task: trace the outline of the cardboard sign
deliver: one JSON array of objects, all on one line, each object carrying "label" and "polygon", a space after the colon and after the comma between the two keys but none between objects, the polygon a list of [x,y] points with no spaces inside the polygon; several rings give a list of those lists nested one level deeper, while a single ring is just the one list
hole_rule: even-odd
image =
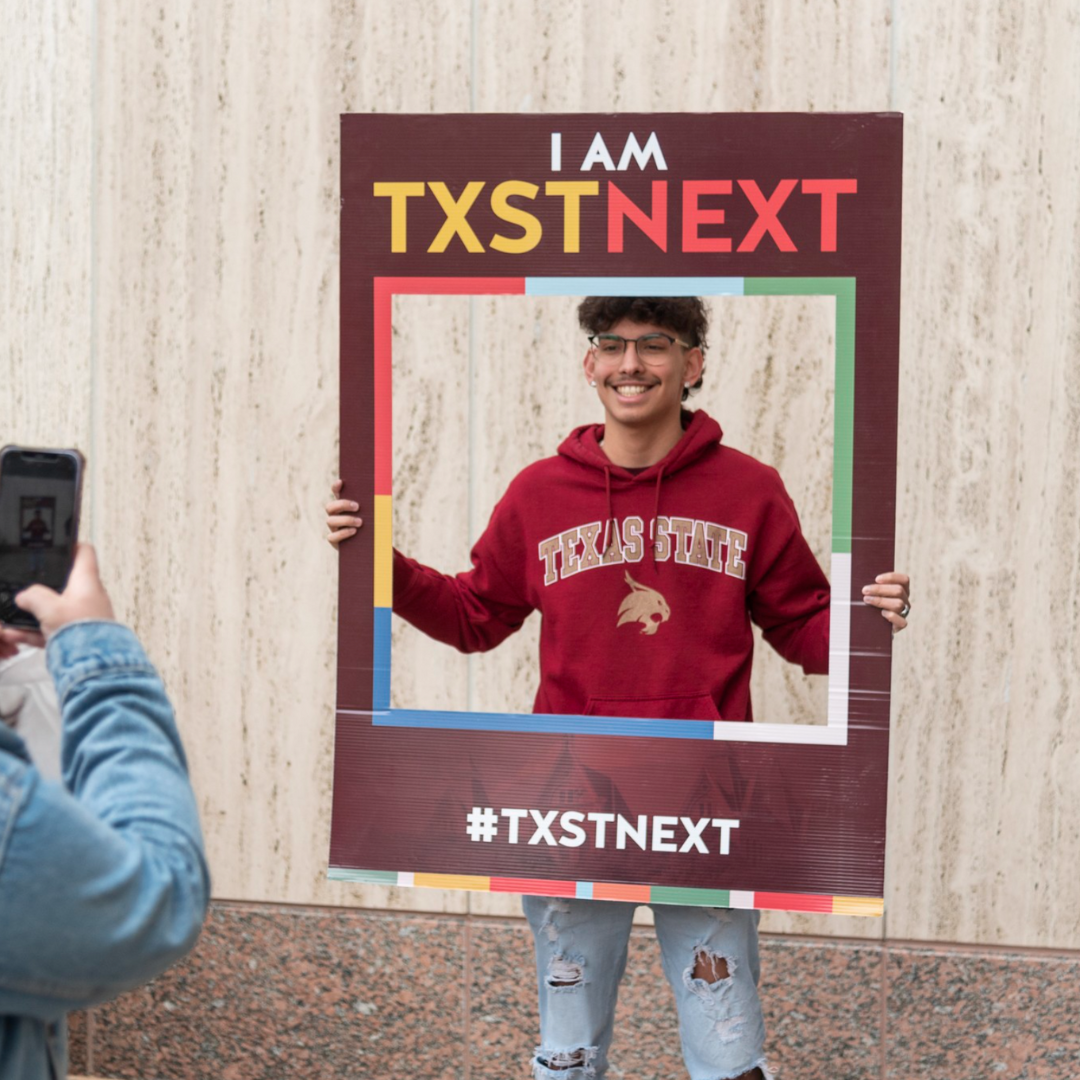
[{"label": "cardboard sign", "polygon": [[[341,549],[337,712],[330,875],[334,879],[420,886],[872,915],[882,913],[892,632],[878,612],[861,604],[860,587],[893,566],[900,253],[902,121],[898,114],[579,115],[343,116],[342,126],[341,311],[341,471],[368,524]],[[476,712],[391,707],[392,499],[391,419],[394,297],[427,294],[471,296],[824,296],[834,307],[833,443],[830,644],[827,715],[810,724],[675,716]],[[698,521],[675,538],[719,571],[739,554]],[[562,560],[588,558],[588,536],[576,534],[557,550]],[[535,369],[524,345],[499,357],[520,357],[521,377]],[[624,581],[625,565],[595,569]],[[566,431],[595,416],[566,416]]]}]

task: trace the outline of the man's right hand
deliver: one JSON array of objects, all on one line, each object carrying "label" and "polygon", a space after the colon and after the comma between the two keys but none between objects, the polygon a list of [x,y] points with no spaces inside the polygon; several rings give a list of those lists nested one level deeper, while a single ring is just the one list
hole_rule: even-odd
[{"label": "man's right hand", "polygon": [[326,504],[327,526],[330,531],[327,540],[335,548],[343,541],[353,536],[364,522],[354,514],[359,508],[357,503],[340,498],[343,482],[339,477],[332,483],[332,491],[335,498]]},{"label": "man's right hand", "polygon": [[22,643],[40,646],[54,634],[69,623],[86,620],[114,621],[114,614],[110,600],[100,580],[95,552],[91,545],[84,543],[78,545],[70,576],[62,594],[40,584],[34,584],[16,595],[15,604],[36,617],[41,627],[41,633],[11,629],[4,630],[4,640],[9,644]]}]

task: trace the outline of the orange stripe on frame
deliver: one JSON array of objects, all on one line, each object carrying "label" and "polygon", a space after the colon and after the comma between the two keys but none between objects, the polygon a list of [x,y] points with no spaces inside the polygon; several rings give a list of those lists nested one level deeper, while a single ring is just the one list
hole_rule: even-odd
[{"label": "orange stripe on frame", "polygon": [[457,889],[475,891],[490,891],[490,878],[477,876],[430,874],[415,873],[413,885],[417,887],[447,889]]},{"label": "orange stripe on frame", "polygon": [[593,898],[643,903],[648,903],[650,900],[651,886],[620,884],[616,883],[593,883]]},{"label": "orange stripe on frame", "polygon": [[833,898],[832,913],[850,915],[870,917],[881,917],[884,913],[884,898],[849,897],[837,896]]}]

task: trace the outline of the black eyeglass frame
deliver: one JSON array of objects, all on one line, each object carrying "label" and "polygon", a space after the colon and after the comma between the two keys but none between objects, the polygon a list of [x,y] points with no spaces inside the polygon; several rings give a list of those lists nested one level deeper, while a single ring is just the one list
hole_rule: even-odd
[{"label": "black eyeglass frame", "polygon": [[599,351],[600,342],[605,340],[613,343],[617,341],[622,342],[622,348],[617,355],[621,357],[625,354],[627,345],[633,342],[640,358],[644,359],[638,349],[639,343],[661,338],[665,339],[672,345],[679,345],[685,348],[693,348],[698,347],[664,332],[653,332],[633,339],[618,335],[602,333],[588,336],[588,340],[594,351]]}]

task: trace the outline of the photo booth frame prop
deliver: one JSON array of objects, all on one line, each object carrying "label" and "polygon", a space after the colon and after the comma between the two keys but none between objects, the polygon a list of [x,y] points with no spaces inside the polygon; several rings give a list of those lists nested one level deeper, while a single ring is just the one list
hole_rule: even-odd
[{"label": "photo booth frame prop", "polygon": [[[341,471],[370,524],[341,549],[338,690],[330,876],[336,880],[876,915],[882,911],[891,639],[888,624],[860,601],[856,588],[892,566],[899,299],[901,120],[897,115],[345,116],[342,121]],[[391,310],[394,295],[831,295],[836,311],[831,624],[828,713],[825,725],[390,709],[392,573]],[[589,787],[581,805],[559,806],[554,778],[588,770],[597,755],[611,759],[606,794]],[[576,843],[584,821],[617,827],[619,848],[595,825],[591,845]],[[478,195],[503,183],[520,201],[484,204]],[[527,210],[535,225],[505,209]],[[537,205],[540,189],[555,196]]]}]

